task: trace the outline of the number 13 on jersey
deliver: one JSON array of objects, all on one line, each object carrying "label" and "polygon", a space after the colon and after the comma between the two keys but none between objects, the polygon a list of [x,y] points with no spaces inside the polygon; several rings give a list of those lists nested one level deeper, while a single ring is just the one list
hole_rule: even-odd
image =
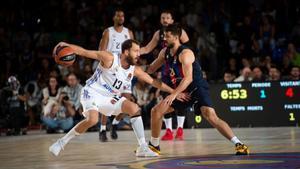
[{"label": "number 13 on jersey", "polygon": [[120,89],[123,83],[121,80],[118,80],[117,77],[113,84],[113,87],[117,89]]}]

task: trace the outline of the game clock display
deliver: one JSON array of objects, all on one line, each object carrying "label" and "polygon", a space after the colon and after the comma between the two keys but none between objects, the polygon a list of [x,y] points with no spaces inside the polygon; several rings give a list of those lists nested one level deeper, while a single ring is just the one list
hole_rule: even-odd
[{"label": "game clock display", "polygon": [[275,126],[298,126],[300,123],[300,81],[277,81],[275,82],[252,82],[234,83],[212,84],[210,86],[210,91],[213,105],[220,117],[229,123],[232,127],[257,127],[264,126],[268,127]]}]

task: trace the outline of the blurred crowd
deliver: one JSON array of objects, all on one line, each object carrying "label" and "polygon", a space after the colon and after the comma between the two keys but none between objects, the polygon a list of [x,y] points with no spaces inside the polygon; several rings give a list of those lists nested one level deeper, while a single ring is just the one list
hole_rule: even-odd
[{"label": "blurred crowd", "polygon": [[[178,0],[153,1],[115,0],[53,0],[32,2],[23,0],[12,0],[0,6],[0,87],[1,101],[0,128],[5,125],[12,129],[8,134],[26,134],[26,126],[41,123],[46,124],[49,133],[58,128],[63,131],[68,131],[81,117],[81,109],[79,101],[79,95],[81,87],[92,74],[95,67],[92,60],[84,59],[77,57],[76,63],[68,68],[57,65],[52,57],[52,49],[60,40],[80,45],[88,49],[98,50],[98,46],[104,29],[112,24],[113,11],[117,7],[121,7],[125,13],[125,26],[132,30],[136,39],[141,42],[142,46],[149,42],[154,32],[161,27],[159,22],[160,12],[164,9],[169,9],[173,11],[174,19],[186,30],[189,37],[191,46],[200,62],[206,77],[210,83],[227,82],[288,80],[299,80],[300,72],[300,1],[284,0],[205,0],[201,1],[195,0],[182,1]],[[139,105],[143,106],[144,111],[149,111],[150,107],[158,100],[159,92],[140,82],[136,82],[133,91]],[[149,64],[156,56],[152,53],[142,57],[141,65]],[[23,119],[17,123],[15,119]]]}]

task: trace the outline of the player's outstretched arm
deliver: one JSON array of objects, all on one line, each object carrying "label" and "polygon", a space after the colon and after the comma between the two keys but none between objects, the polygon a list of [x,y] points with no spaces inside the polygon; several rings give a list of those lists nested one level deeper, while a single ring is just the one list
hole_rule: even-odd
[{"label": "player's outstretched arm", "polygon": [[147,70],[147,73],[151,74],[155,72],[163,65],[164,61],[164,57],[166,48],[165,48],[161,50],[158,56],[149,66]]},{"label": "player's outstretched arm", "polygon": [[59,42],[55,47],[53,51],[53,55],[55,55],[57,47],[62,46],[67,46],[71,47],[74,51],[75,54],[80,56],[84,57],[101,61],[105,63],[108,63],[112,61],[113,60],[113,56],[112,53],[106,51],[102,51],[88,50],[81,47],[73,44],[69,44],[64,42]]},{"label": "player's outstretched arm", "polygon": [[189,40],[189,38],[185,30],[183,29],[182,28],[182,33],[180,38],[180,42],[183,44],[187,43]]},{"label": "player's outstretched arm", "polygon": [[[136,66],[135,71],[135,76],[139,79],[146,82],[147,83],[163,91],[170,93],[174,93],[174,89],[173,89],[164,83],[157,79],[153,79],[150,75],[145,72],[139,67]],[[175,98],[182,102],[190,100],[190,95],[187,93],[178,93]]]},{"label": "player's outstretched arm", "polygon": [[150,75],[143,71],[140,67],[136,66],[135,69],[134,74],[138,79],[143,81],[161,90],[166,92],[171,93],[173,92],[173,89],[164,83],[156,79],[153,79]]},{"label": "player's outstretched arm", "polygon": [[159,41],[159,31],[156,31],[153,36],[150,42],[144,47],[142,47],[140,53],[141,55],[150,53],[157,45]]}]

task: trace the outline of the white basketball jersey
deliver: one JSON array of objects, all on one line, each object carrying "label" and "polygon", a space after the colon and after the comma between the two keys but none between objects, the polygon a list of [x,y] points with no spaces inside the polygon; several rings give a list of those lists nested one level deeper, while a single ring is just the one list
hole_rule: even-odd
[{"label": "white basketball jersey", "polygon": [[114,60],[112,65],[109,69],[105,68],[100,64],[99,64],[94,73],[86,82],[86,86],[91,88],[100,93],[106,96],[119,95],[120,97],[121,93],[131,93],[131,83],[134,73],[135,66],[131,66],[127,69],[122,68],[120,60],[120,57],[115,54],[114,55]]},{"label": "white basketball jersey", "polygon": [[107,51],[109,51],[118,55],[122,54],[121,53],[121,46],[124,41],[128,39],[130,39],[129,30],[125,27],[124,26],[121,33],[120,31],[120,33],[115,30],[113,26],[108,28],[109,34],[109,39],[107,49]]}]

